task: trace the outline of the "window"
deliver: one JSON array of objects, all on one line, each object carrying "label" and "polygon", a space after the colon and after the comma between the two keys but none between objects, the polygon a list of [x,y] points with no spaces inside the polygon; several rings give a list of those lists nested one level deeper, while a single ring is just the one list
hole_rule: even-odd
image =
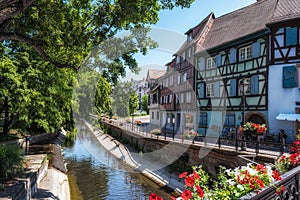
[{"label": "window", "polygon": [[214,89],[214,83],[207,83],[206,86],[206,96],[209,97],[214,97],[214,92],[215,94]]},{"label": "window", "polygon": [[176,62],[177,64],[180,63],[180,56],[177,56],[176,58]]},{"label": "window", "polygon": [[225,115],[224,126],[227,127],[233,127],[231,126],[235,127],[235,114],[234,113],[230,113]]},{"label": "window", "polygon": [[179,102],[184,103],[184,93],[179,94],[181,95],[181,101]]},{"label": "window", "polygon": [[187,52],[187,58],[190,58],[191,56],[191,48],[189,48]]},{"label": "window", "polygon": [[199,119],[199,127],[207,127],[208,123],[207,124],[208,117],[207,112],[200,112]]},{"label": "window", "polygon": [[181,75],[179,74],[177,78],[177,81],[179,85],[181,81]]},{"label": "window", "polygon": [[[247,95],[250,94],[251,88],[251,79],[249,78],[245,78],[245,79],[241,79],[239,82],[239,95],[243,95],[243,90],[245,90],[245,94]],[[243,86],[241,84],[243,80],[245,81],[246,84],[247,82],[247,86],[244,86],[244,89]]]},{"label": "window", "polygon": [[187,78],[187,73],[186,71],[183,75],[183,80],[182,78],[183,82],[186,82]]},{"label": "window", "polygon": [[169,80],[170,86],[173,85],[173,75],[170,76],[170,82]]},{"label": "window", "polygon": [[152,115],[152,119],[154,119],[154,112],[152,112],[151,117]]},{"label": "window", "polygon": [[192,41],[192,34],[189,34],[187,37],[188,42]]},{"label": "window", "polygon": [[211,58],[207,58],[207,62],[206,65],[207,63],[206,68],[209,69],[217,67],[216,66],[216,57],[209,57]]},{"label": "window", "polygon": [[187,59],[186,58],[186,53],[184,51],[182,55],[183,60]]},{"label": "window", "polygon": [[244,61],[252,58],[252,46],[250,45],[239,49],[239,61]]},{"label": "window", "polygon": [[156,119],[159,120],[159,112],[157,112],[156,115]]},{"label": "window", "polygon": [[165,86],[168,87],[169,86],[168,77],[165,81]]},{"label": "window", "polygon": [[191,92],[187,92],[189,93],[186,93],[186,103],[191,103]]}]

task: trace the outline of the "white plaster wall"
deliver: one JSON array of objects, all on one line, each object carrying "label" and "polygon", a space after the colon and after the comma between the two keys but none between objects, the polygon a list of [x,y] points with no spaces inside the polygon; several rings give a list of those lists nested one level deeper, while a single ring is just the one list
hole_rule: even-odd
[{"label": "white plaster wall", "polygon": [[[284,129],[288,136],[287,140],[294,141],[296,132],[295,127],[295,122],[283,121],[277,120],[275,117],[281,113],[286,113],[284,114],[291,113],[289,114],[295,113],[295,106],[296,108],[295,102],[300,100],[300,95],[299,86],[294,88],[282,88],[282,79],[283,67],[287,65],[287,64],[283,65],[274,65],[269,67],[268,98],[268,113],[269,129],[270,133],[278,134],[280,129]],[[299,78],[300,76],[298,68],[298,83],[300,83]]]}]

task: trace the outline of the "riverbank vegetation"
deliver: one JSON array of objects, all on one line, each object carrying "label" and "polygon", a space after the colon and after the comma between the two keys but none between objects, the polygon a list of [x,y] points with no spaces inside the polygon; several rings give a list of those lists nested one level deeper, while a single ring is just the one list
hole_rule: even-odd
[{"label": "riverbank vegetation", "polygon": [[0,182],[3,182],[10,178],[22,175],[24,171],[23,166],[23,152],[18,146],[6,145],[0,145],[0,159],[1,163],[0,168]]}]

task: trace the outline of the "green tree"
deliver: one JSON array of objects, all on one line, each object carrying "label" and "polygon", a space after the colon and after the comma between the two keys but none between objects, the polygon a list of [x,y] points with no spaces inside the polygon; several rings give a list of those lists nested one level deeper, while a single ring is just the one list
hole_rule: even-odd
[{"label": "green tree", "polygon": [[142,110],[146,112],[148,114],[149,114],[148,103],[148,94],[147,96],[146,94],[142,96],[142,103],[141,101]]},{"label": "green tree", "polygon": [[[70,0],[66,1],[52,0],[0,0],[0,41],[7,41],[2,44],[8,44],[12,41],[18,41],[17,45],[24,44],[29,46],[33,49],[45,60],[59,68],[71,68],[77,70],[84,60],[94,47],[117,34],[122,30],[132,30],[145,27],[158,21],[158,12],[163,9],[171,9],[176,6],[189,7],[194,0],[163,0],[143,1],[145,0],[128,1],[118,0],[114,1],[102,0]],[[134,63],[133,54],[139,51],[143,53],[147,51],[148,46],[140,42],[140,45],[128,52],[121,55],[126,64]],[[118,58],[114,64],[118,64]],[[145,37],[141,37],[136,39],[138,40]]]},{"label": "green tree", "polygon": [[112,91],[112,89],[110,83],[102,76],[100,76],[100,78],[96,87],[96,97],[95,101],[96,111],[98,115],[106,112],[110,112],[111,110],[111,102],[110,95]]},{"label": "green tree", "polygon": [[129,98],[129,112],[132,117],[132,130],[133,128],[133,121],[134,113],[138,107],[139,106],[138,101],[139,103],[138,98],[138,96],[136,92],[132,92]]},{"label": "green tree", "polygon": [[131,82],[123,82],[117,84],[113,87],[113,91],[111,95],[112,107],[113,114],[116,115],[123,117],[129,116],[129,110],[128,105],[130,94],[132,94],[133,91]]}]

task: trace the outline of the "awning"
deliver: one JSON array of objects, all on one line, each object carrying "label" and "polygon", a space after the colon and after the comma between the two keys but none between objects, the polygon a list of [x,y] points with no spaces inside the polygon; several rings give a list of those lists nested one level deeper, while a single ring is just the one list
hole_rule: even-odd
[{"label": "awning", "polygon": [[279,114],[280,115],[276,116],[276,119],[279,120],[296,121],[296,120],[299,121],[300,121],[300,114]]}]

